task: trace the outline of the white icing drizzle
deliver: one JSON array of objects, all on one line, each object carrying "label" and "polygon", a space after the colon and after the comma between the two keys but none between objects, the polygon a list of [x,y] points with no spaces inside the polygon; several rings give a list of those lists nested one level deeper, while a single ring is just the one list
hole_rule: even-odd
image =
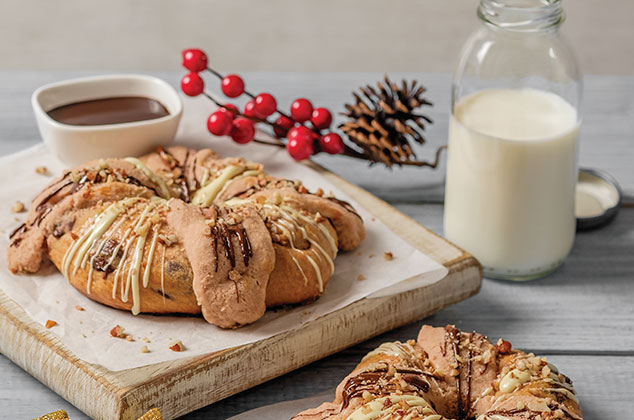
[{"label": "white icing drizzle", "polygon": [[[424,398],[414,395],[406,395],[390,394],[390,395],[372,400],[364,404],[347,417],[346,420],[375,420],[392,418],[397,411],[402,410],[406,412],[406,416],[402,420],[417,418],[424,420],[443,420],[444,418],[440,415],[435,413],[429,404]],[[386,403],[389,398],[390,403]]]},{"label": "white icing drizzle", "polygon": [[[122,256],[114,272],[112,291],[112,297],[116,299],[117,287],[120,286],[121,302],[128,302],[130,291],[132,295],[132,313],[138,315],[141,306],[139,281],[142,277],[142,286],[147,288],[159,233],[158,228],[152,226],[160,220],[155,212],[167,206],[167,201],[154,197],[147,201],[145,206],[123,234],[121,240],[113,250],[105,268],[111,265],[123,246]],[[62,272],[68,280],[70,275],[75,275],[79,268],[83,268],[88,260],[90,265],[87,283],[87,293],[90,294],[95,259],[108,241],[116,234],[124,222],[129,219],[128,210],[134,213],[138,202],[145,201],[141,198],[135,197],[121,200],[110,205],[93,220],[84,224],[89,227],[67,250],[62,260]],[[144,270],[141,276],[145,252],[145,248],[150,230],[152,232]],[[161,287],[164,288],[164,274],[162,270],[161,277]],[[134,245],[131,258],[127,259],[128,253]],[[165,252],[165,246],[163,252],[162,265],[164,264]],[[126,280],[119,283],[121,275]],[[114,223],[123,214],[127,215]],[[72,266],[72,274],[69,272]]]},{"label": "white icing drizzle", "polygon": [[[279,212],[280,218],[270,221],[288,237],[289,243],[292,249],[297,250],[293,240],[293,232],[301,232],[303,238],[308,241],[311,245],[310,251],[319,258],[326,261],[330,268],[329,276],[335,272],[334,259],[337,251],[334,239],[326,228],[320,225],[313,219],[302,214],[290,206],[276,206],[269,204],[262,205],[273,212]],[[310,236],[305,228],[298,223],[298,219],[316,227],[328,240],[331,245],[331,254],[327,253],[314,238]],[[324,283],[321,271],[315,259],[306,253],[305,256],[314,269],[317,280],[319,293],[323,292],[324,288]],[[297,260],[293,258],[294,261],[301,271],[301,267]]]},{"label": "white icing drizzle", "polygon": [[243,173],[247,168],[243,165],[230,165],[221,170],[217,177],[216,177],[211,181],[195,192],[191,202],[194,205],[206,207],[210,206],[223,187],[231,180],[235,177]]},{"label": "white icing drizzle", "polygon": [[499,385],[500,392],[505,393],[510,393],[514,391],[520,387],[531,379],[531,374],[529,370],[522,370],[515,368],[510,371],[500,380]]},{"label": "white icing drizzle", "polygon": [[160,177],[148,167],[144,163],[138,159],[133,157],[128,157],[123,159],[130,163],[131,163],[146,175],[153,182],[158,185],[160,190],[159,193],[160,196],[165,199],[169,199],[171,196],[170,192],[164,180]]},{"label": "white icing drizzle", "polygon": [[86,288],[87,294],[91,294],[91,287],[92,279],[94,268],[94,262],[96,258],[102,250],[104,245],[113,237],[120,227],[127,219],[125,216],[113,226],[110,233],[104,238],[101,241],[90,259],[89,266],[88,278]]},{"label": "white icing drizzle", "polygon": [[390,356],[395,356],[400,357],[405,360],[410,360],[411,356],[410,354],[414,352],[414,350],[410,344],[397,341],[395,342],[388,342],[382,343],[379,347],[365,355],[361,362],[363,362],[372,357],[379,354],[384,354]]},{"label": "white icing drizzle", "polygon": [[83,261],[86,254],[94,244],[97,239],[101,237],[118,217],[128,207],[136,203],[140,199],[136,198],[128,198],[112,204],[101,213],[97,217],[93,222],[87,222],[85,226],[90,224],[90,228],[67,249],[62,261],[62,274],[68,279],[70,278],[69,273],[71,263],[74,267],[73,276],[78,269],[81,261]]},{"label": "white icing drizzle", "polygon": [[158,229],[153,229],[153,236],[151,240],[150,250],[149,250],[147,258],[147,264],[146,264],[143,276],[143,288],[147,288],[149,281],[149,276],[152,266],[151,262],[152,262],[155,250],[158,237]]},{"label": "white icing drizzle", "polygon": [[291,254],[291,257],[297,267],[301,273],[304,279],[304,285],[307,285],[308,283],[308,278],[305,273],[303,269],[293,254]]},{"label": "white icing drizzle", "polygon": [[147,235],[150,225],[147,223],[139,227],[135,250],[132,256],[132,259],[128,273],[125,291],[125,297],[127,301],[130,286],[132,290],[132,300],[133,304],[131,310],[134,315],[138,315],[140,311],[140,299],[139,276]]},{"label": "white icing drizzle", "polygon": [[162,249],[161,268],[161,288],[163,300],[163,303],[165,303],[165,298],[164,277],[164,272],[165,258],[165,254],[167,246],[163,245]]},{"label": "white icing drizzle", "polygon": [[245,171],[238,175],[234,177],[224,184],[220,190],[216,195],[216,197],[221,197],[228,188],[234,182],[247,177],[257,176],[263,173],[262,168],[255,164],[251,163],[246,163],[246,167]]}]

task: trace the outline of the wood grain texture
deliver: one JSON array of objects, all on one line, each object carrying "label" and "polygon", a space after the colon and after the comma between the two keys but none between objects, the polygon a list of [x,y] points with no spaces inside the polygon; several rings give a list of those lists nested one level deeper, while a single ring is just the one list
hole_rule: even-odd
[{"label": "wood grain texture", "polygon": [[90,416],[97,419],[135,419],[152,407],[158,407],[166,419],[171,419],[232,395],[384,332],[429,315],[449,305],[470,297],[479,290],[482,276],[481,268],[474,258],[418,224],[383,201],[314,165],[315,169],[321,172],[396,233],[449,269],[449,275],[437,283],[394,296],[374,299],[364,299],[323,317],[305,324],[299,329],[278,335],[262,341],[200,357],[196,357],[113,373],[100,366],[90,365],[78,359],[40,325],[34,323],[22,309],[0,292],[0,350],[17,364]]}]

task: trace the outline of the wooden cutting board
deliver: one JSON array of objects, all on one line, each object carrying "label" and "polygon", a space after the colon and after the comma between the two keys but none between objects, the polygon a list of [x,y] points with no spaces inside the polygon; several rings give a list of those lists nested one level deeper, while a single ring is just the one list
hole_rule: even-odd
[{"label": "wooden cutting board", "polygon": [[447,306],[468,298],[479,291],[482,279],[481,266],[472,256],[417,223],[385,202],[362,189],[315,165],[316,169],[408,242],[448,268],[450,273],[442,280],[434,284],[390,297],[362,300],[304,325],[301,329],[281,334],[262,341],[214,353],[117,372],[110,371],[100,366],[88,364],[74,356],[56,337],[30,318],[19,306],[0,291],[0,351],[55,392],[95,419],[135,419],[154,406],[159,408],[166,419],[175,418],[276,377],[384,332],[430,315]]}]

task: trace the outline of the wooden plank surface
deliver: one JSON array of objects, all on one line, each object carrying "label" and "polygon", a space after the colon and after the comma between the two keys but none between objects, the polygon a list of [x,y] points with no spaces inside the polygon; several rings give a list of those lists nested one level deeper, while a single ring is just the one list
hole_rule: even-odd
[{"label": "wooden plank surface", "polygon": [[[455,322],[464,329],[476,329],[493,337],[504,336],[520,346],[558,355],[549,357],[574,379],[588,420],[629,419],[634,411],[634,403],[629,394],[634,387],[634,313],[634,207],[634,77],[592,76],[586,78],[585,115],[582,130],[581,165],[599,167],[615,175],[624,189],[626,204],[613,224],[603,229],[583,233],[579,235],[572,253],[561,270],[541,281],[518,285],[485,280],[481,294],[424,321],[438,325]],[[192,419],[223,419],[255,407],[289,399],[302,398],[333,387],[347,374],[365,352],[384,341],[414,337],[422,322],[415,322],[188,415]],[[433,204],[442,198],[442,171],[366,169],[364,164],[343,159],[320,159],[326,167],[370,190],[437,232],[442,230],[442,206]],[[0,72],[0,154],[15,151],[39,141],[29,102],[30,92],[41,84],[79,75],[71,72]],[[282,104],[286,104],[300,93],[322,105],[340,109],[343,102],[350,99],[350,89],[379,78],[379,74],[271,74],[260,73],[247,75],[250,86],[275,92]],[[0,381],[0,407],[5,407],[18,418],[27,418],[69,405],[0,355],[0,371],[7,372],[8,381]],[[449,74],[412,74],[429,87],[430,99],[436,104],[431,113],[436,123],[429,131],[429,141],[440,145],[446,139]],[[157,73],[173,83],[181,76],[177,73]],[[76,419],[86,418],[74,409]]]}]

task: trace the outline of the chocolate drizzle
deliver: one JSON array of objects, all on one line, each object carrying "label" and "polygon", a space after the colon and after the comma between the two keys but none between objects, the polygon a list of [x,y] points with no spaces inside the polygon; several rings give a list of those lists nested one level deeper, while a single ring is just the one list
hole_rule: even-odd
[{"label": "chocolate drizzle", "polygon": [[26,227],[27,228],[25,223],[23,223],[20,225],[10,233],[9,238],[11,239],[18,234],[24,233],[26,231]]},{"label": "chocolate drizzle", "polygon": [[[253,253],[249,239],[245,229],[241,226],[228,226],[221,222],[217,222],[212,229],[211,235],[214,249],[216,253],[216,258],[218,261],[218,243],[219,239],[223,245],[225,257],[230,261],[232,269],[236,267],[236,257],[235,250],[233,246],[232,236],[236,237],[239,243],[244,265],[248,267],[250,258],[253,257]],[[216,263],[216,272],[218,269],[218,263]]]},{"label": "chocolate drizzle", "polygon": [[114,250],[117,249],[118,242],[112,239],[108,239],[100,250],[99,254],[95,256],[92,262],[92,266],[95,270],[103,272],[107,275],[115,270],[113,266],[118,266],[119,262],[122,252],[120,249],[115,258],[112,258]]},{"label": "chocolate drizzle", "polygon": [[[389,381],[394,377],[389,375],[386,369],[361,373],[349,379],[345,385],[342,393],[343,403],[342,408],[346,408],[349,404],[350,400],[357,397],[362,397],[363,393],[367,391],[374,395],[387,395],[396,391],[396,383]],[[405,382],[415,388],[417,392],[423,394],[429,392],[430,384],[422,378],[428,374],[415,370],[407,369],[396,369],[396,371]]]},{"label": "chocolate drizzle", "polygon": [[[63,189],[73,183],[73,182],[69,180],[66,182],[62,183],[62,185],[55,189],[41,200],[38,205],[37,204],[36,210],[38,210],[44,207],[48,202],[49,201]],[[64,175],[64,176],[60,181],[60,182],[64,181],[68,177],[68,173]]]},{"label": "chocolate drizzle", "polygon": [[361,219],[361,217],[356,211],[352,205],[346,201],[338,199],[334,197],[327,197],[327,199],[338,204],[348,211],[356,216]]}]

